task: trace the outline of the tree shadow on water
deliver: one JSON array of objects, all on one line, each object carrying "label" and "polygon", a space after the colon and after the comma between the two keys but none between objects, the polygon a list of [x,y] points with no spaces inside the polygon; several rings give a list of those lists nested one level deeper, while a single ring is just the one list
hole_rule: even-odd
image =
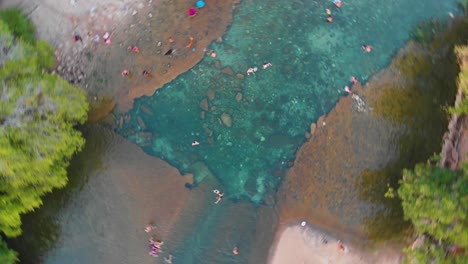
[{"label": "tree shadow on water", "polygon": [[391,64],[390,69],[400,74],[392,82],[381,85],[378,81],[374,82],[375,87],[369,88],[379,90],[372,106],[376,115],[381,118],[392,123],[398,131],[396,137],[388,141],[395,144],[398,155],[397,160],[380,169],[372,171],[368,170],[363,172],[360,179],[356,184],[361,199],[368,201],[380,209],[372,216],[364,219],[364,228],[371,239],[375,241],[396,238],[401,238],[405,230],[409,231],[409,223],[404,221],[401,201],[397,198],[386,198],[385,194],[389,188],[398,189],[401,173],[404,168],[413,168],[415,164],[426,161],[434,153],[440,153],[443,134],[447,130],[449,115],[446,109],[453,105],[457,88],[456,82],[459,71],[456,57],[453,51],[454,46],[465,42],[468,38],[468,24],[461,20],[453,20],[446,28],[444,32],[439,32],[430,43],[411,43],[405,49]]},{"label": "tree shadow on water", "polygon": [[22,235],[16,238],[7,240],[8,245],[19,253],[20,262],[34,264],[41,263],[46,255],[52,250],[61,237],[61,227],[60,218],[62,210],[68,206],[76,195],[86,185],[91,174],[102,167],[102,163],[101,158],[107,143],[105,130],[96,125],[80,128],[86,141],[85,145],[82,151],[76,154],[72,159],[68,168],[68,184],[62,189],[57,189],[43,198],[43,206],[32,212],[22,216]]}]

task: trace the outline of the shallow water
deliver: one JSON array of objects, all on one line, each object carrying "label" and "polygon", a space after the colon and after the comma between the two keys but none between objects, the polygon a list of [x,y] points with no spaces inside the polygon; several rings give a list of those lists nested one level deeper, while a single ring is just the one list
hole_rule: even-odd
[{"label": "shallow water", "polygon": [[[435,17],[448,17],[447,12],[454,9],[451,1],[400,1],[385,1],[377,5],[370,1],[346,2],[339,11],[332,4],[319,1],[298,1],[283,3],[268,1],[244,1],[239,8],[232,25],[221,44],[214,44],[213,49],[218,53],[218,62],[209,56],[195,67],[151,96],[136,100],[134,109],[128,113],[131,118],[118,132],[145,148],[146,152],[164,159],[184,172],[195,172],[196,184],[202,181],[203,176],[191,167],[195,162],[203,162],[220,181],[227,197],[231,199],[245,199],[256,204],[262,203],[265,194],[275,190],[297,149],[304,141],[309,125],[331,109],[339,97],[344,94],[343,87],[349,83],[349,77],[354,76],[364,81],[377,70],[385,66],[397,50],[409,37],[409,32],[418,22]],[[330,24],[325,22],[325,8],[331,8],[336,20]],[[360,48],[364,42],[374,47],[373,53],[365,54]],[[247,69],[256,66],[260,69],[250,77],[245,74]],[[263,62],[271,62],[273,66],[263,71],[262,66]],[[201,145],[191,146],[192,141],[198,141]],[[222,122],[223,117],[226,123],[232,123],[232,128]],[[240,72],[244,77],[236,77]]]},{"label": "shallow water", "polygon": [[[378,3],[366,0],[345,2],[341,10],[336,10],[329,1],[302,1],[286,2],[253,0],[243,1],[236,12],[233,25],[226,34],[222,43],[215,43],[211,48],[217,52],[219,62],[208,56],[195,67],[151,96],[138,99],[129,115],[130,119],[118,132],[139,145],[148,153],[162,158],[183,172],[194,173],[196,188],[182,189],[189,194],[185,210],[171,214],[165,211],[164,203],[156,205],[150,202],[155,197],[144,194],[143,205],[131,197],[141,197],[122,186],[125,176],[113,184],[108,184],[113,172],[110,168],[100,169],[100,156],[84,158],[89,164],[81,164],[71,169],[79,180],[78,184],[72,184],[69,198],[51,198],[57,205],[45,219],[44,229],[24,232],[48,234],[30,236],[43,238],[45,247],[31,250],[31,263],[82,263],[163,263],[147,256],[145,234],[141,234],[141,227],[145,222],[160,216],[168,216],[160,230],[166,240],[167,252],[175,254],[174,263],[262,263],[251,259],[262,259],[268,249],[260,247],[271,243],[275,222],[274,201],[271,196],[278,186],[296,151],[304,141],[311,123],[331,109],[342,94],[351,74],[364,81],[378,70],[386,66],[394,54],[409,37],[409,32],[418,22],[437,17],[447,17],[447,12],[455,10],[453,1],[408,1],[398,0]],[[104,142],[119,142],[104,138],[87,143],[98,149],[126,151]],[[209,191],[219,187],[226,195],[222,203],[215,208]],[[326,23],[325,7],[334,11],[335,21],[331,24]],[[229,128],[220,121],[223,113],[229,114],[233,126]],[[365,55],[361,49],[362,42],[374,46],[374,52]],[[241,255],[235,257],[229,252],[234,244],[240,244]],[[256,74],[248,77],[244,71],[253,66],[260,67]],[[271,62],[273,66],[265,70],[261,68],[263,62]],[[209,110],[203,111],[200,105],[205,98]],[[200,141],[200,146],[190,146],[193,140]],[[133,165],[134,173],[143,169]],[[27,257],[28,247],[21,250]],[[98,225],[98,229],[89,228],[94,223]],[[144,182],[149,179],[144,177],[136,182]],[[244,74],[244,79],[237,77],[237,73]],[[55,248],[46,254],[49,245]],[[109,233],[104,232],[109,221]],[[151,209],[151,214],[144,213]]]}]

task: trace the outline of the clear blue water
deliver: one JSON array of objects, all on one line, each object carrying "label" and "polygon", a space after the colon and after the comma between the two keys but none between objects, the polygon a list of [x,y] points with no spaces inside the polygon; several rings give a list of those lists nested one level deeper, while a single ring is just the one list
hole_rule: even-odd
[{"label": "clear blue water", "polygon": [[[373,1],[345,1],[341,9],[336,9],[330,1],[254,1],[242,1],[235,15],[233,24],[226,34],[222,43],[214,43],[210,48],[217,52],[220,66],[215,64],[216,60],[208,56],[195,67],[158,91],[153,96],[138,98],[129,114],[132,120],[117,131],[135,142],[142,144],[146,152],[164,159],[184,172],[195,173],[196,184],[201,182],[204,174],[191,166],[196,162],[203,162],[219,180],[227,198],[232,200],[245,199],[257,204],[262,203],[264,195],[277,187],[284,172],[299,146],[303,143],[310,124],[329,111],[343,93],[343,87],[349,83],[350,75],[364,81],[388,63],[394,54],[410,38],[409,33],[418,22],[438,17],[448,17],[448,12],[456,10],[452,1],[414,1],[402,0],[381,2],[377,4]],[[326,23],[325,8],[331,8],[335,19],[333,23]],[[232,127],[226,127],[221,120],[222,115],[229,115],[232,121]],[[374,46],[373,53],[364,53],[360,47],[364,43]],[[251,77],[245,74],[247,69],[254,66],[260,69]],[[140,138],[137,132],[152,132],[152,139]],[[209,111],[203,111],[199,105],[204,99],[208,101]],[[220,68],[232,68],[233,75],[222,73]],[[262,66],[263,62],[271,62],[273,66],[263,71]],[[242,101],[236,101],[238,93],[242,93]],[[200,142],[199,146],[190,145],[194,140]],[[245,80],[235,76],[239,73],[244,75]],[[215,94],[213,99],[208,98],[210,93]]]}]

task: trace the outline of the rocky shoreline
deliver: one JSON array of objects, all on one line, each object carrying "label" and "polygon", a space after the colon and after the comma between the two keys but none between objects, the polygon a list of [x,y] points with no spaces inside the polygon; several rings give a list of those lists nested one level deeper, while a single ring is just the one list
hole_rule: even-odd
[{"label": "rocky shoreline", "polygon": [[[468,120],[466,115],[453,114],[448,125],[448,131],[444,134],[441,155],[440,165],[453,170],[457,169],[461,169],[462,162],[466,161],[468,150]],[[459,63],[461,68],[467,67],[468,63],[468,54],[458,54]],[[455,102],[455,106],[456,108],[466,96],[463,92],[461,87],[459,87]]]},{"label": "rocky shoreline", "polygon": [[[0,8],[18,7],[22,9],[36,26],[38,38],[43,39],[51,44],[56,50],[57,63],[55,71],[70,82],[75,84],[86,91],[92,107],[89,116],[89,122],[95,122],[103,118],[113,110],[119,113],[128,111],[132,106],[134,99],[144,95],[151,95],[158,89],[195,65],[206,55],[212,41],[220,39],[231,22],[234,9],[239,0],[211,1],[194,17],[188,17],[187,10],[195,3],[187,0],[116,0],[103,0],[98,3],[92,0],[66,1],[46,0],[39,2],[31,0],[6,0],[0,4]],[[125,69],[131,71],[134,78],[124,78],[120,73]],[[138,45],[140,54],[129,53],[128,47]],[[140,73],[144,70],[150,71],[152,78],[142,78]],[[110,43],[106,44],[103,39],[106,32],[110,34]],[[165,56],[169,49],[173,51],[169,56]],[[75,41],[75,36],[79,36],[79,40]]]}]

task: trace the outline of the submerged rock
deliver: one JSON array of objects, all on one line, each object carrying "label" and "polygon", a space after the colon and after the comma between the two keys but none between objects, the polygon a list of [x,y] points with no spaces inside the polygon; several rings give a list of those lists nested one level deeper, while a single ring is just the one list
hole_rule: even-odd
[{"label": "submerged rock", "polygon": [[237,102],[241,102],[241,101],[243,97],[242,93],[238,92],[240,93],[237,93],[235,98]]},{"label": "submerged rock", "polygon": [[209,100],[214,100],[215,98],[216,92],[212,89],[208,89],[207,94]]},{"label": "submerged rock", "polygon": [[208,99],[206,98],[204,98],[200,103],[200,108],[204,110],[205,111],[209,111]]},{"label": "submerged rock", "polygon": [[222,123],[227,127],[232,127],[232,120],[231,116],[227,113],[223,113],[221,116]]}]

